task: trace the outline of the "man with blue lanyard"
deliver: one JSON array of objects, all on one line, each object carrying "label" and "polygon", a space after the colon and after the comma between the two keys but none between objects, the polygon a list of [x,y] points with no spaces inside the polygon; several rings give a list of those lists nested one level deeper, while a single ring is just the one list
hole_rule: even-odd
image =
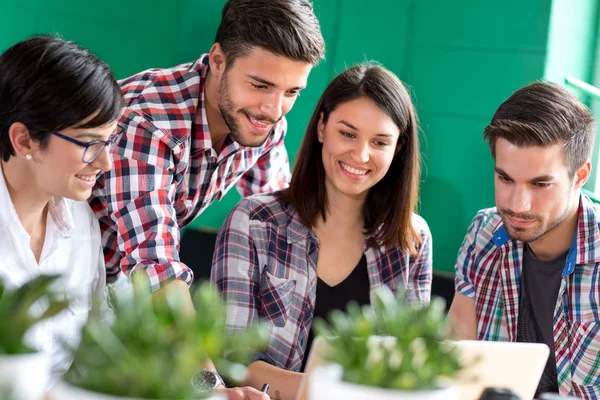
[{"label": "man with blue lanyard", "polygon": [[600,215],[591,200],[580,191],[590,175],[594,134],[594,121],[590,112],[575,96],[556,84],[535,83],[518,90],[499,107],[484,133],[495,161],[495,207],[478,211],[461,246],[456,265],[456,295],[449,312],[464,339],[545,343],[552,350],[536,393],[555,392],[591,399],[600,398],[600,267],[600,228]]}]

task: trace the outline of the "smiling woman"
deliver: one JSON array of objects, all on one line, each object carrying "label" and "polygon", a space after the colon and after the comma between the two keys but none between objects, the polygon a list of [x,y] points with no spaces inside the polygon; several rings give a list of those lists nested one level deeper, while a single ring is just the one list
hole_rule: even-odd
[{"label": "smiling woman", "polygon": [[[87,50],[73,43],[56,38],[44,36],[30,38],[14,45],[0,56],[0,214],[0,278],[8,288],[19,287],[41,274],[59,275],[54,290],[65,294],[71,300],[68,309],[32,328],[26,336],[27,345],[48,355],[51,359],[52,374],[49,389],[68,368],[72,360],[64,345],[76,347],[79,342],[79,333],[92,307],[92,293],[104,294],[105,274],[99,225],[86,201],[99,173],[111,169],[112,162],[107,147],[114,146],[118,138],[114,130],[123,104],[121,92],[108,66]],[[32,312],[42,312],[45,305],[36,303]]]},{"label": "smiling woman", "polygon": [[391,72],[378,65],[362,65],[347,69],[329,84],[312,115],[302,144],[289,188],[271,195],[252,196],[243,200],[230,214],[217,238],[211,279],[220,287],[227,305],[227,328],[232,331],[252,325],[254,319],[263,318],[273,326],[268,349],[249,367],[249,383],[259,389],[264,382],[269,382],[271,394],[283,400],[295,399],[313,337],[311,329],[314,317],[325,317],[333,310],[344,310],[349,302],[369,304],[373,292],[384,284],[393,291],[404,290],[407,301],[425,305],[429,303],[431,290],[431,235],[425,221],[414,213],[419,179],[419,148],[416,117],[410,97],[401,81]]}]

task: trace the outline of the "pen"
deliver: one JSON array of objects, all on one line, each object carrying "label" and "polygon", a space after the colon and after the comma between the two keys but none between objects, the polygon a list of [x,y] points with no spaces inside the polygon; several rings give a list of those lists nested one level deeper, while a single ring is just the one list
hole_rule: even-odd
[{"label": "pen", "polygon": [[267,383],[266,383],[262,386],[261,391],[262,392],[267,393],[269,388],[269,384]]}]

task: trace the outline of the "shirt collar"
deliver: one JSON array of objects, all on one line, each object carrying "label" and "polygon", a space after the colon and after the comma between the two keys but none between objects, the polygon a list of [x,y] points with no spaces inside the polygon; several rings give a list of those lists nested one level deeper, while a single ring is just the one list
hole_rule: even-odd
[{"label": "shirt collar", "polygon": [[[600,222],[594,206],[588,196],[582,194],[580,197],[580,202],[577,227],[567,258],[565,267],[562,275],[565,276],[573,272],[576,264],[583,264],[596,263],[600,262],[600,251],[596,251],[596,247],[600,247]],[[497,247],[501,247],[511,240],[507,233],[503,223],[500,223],[496,229],[492,240]]]},{"label": "shirt collar", "polygon": [[70,237],[75,229],[75,224],[72,215],[71,211],[68,205],[68,200],[61,198],[53,197],[50,201],[48,211],[50,215],[54,222],[59,234],[64,237]]},{"label": "shirt collar", "polygon": [[194,66],[198,65],[199,69],[200,81],[199,87],[200,97],[198,105],[200,115],[196,122],[196,127],[194,130],[195,140],[199,142],[199,148],[206,150],[212,149],[212,142],[211,140],[206,110],[205,89],[206,85],[205,84],[209,69],[209,59],[208,54],[204,54],[201,58],[197,60]]},{"label": "shirt collar", "polygon": [[310,235],[311,230],[302,223],[299,215],[291,204],[286,205],[288,218],[286,222],[287,236],[288,242],[290,244],[299,242],[303,240]]},{"label": "shirt collar", "polygon": [[[60,235],[64,237],[69,237],[72,233],[74,229],[74,221],[66,200],[62,198],[52,197],[48,206],[48,211],[55,224]],[[16,222],[20,222],[9,193],[3,172],[1,162],[0,165],[0,230],[5,228],[10,224]]]},{"label": "shirt collar", "polygon": [[582,194],[580,201],[580,205],[577,231],[572,244],[576,247],[576,252],[575,263],[580,264],[595,263],[600,262],[600,251],[597,250],[600,248],[600,220],[596,208],[588,196]]}]

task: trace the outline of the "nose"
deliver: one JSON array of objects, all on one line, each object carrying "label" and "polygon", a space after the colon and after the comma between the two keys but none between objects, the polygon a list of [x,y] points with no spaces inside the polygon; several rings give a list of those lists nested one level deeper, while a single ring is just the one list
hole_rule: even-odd
[{"label": "nose", "polygon": [[368,162],[370,158],[369,147],[369,143],[366,141],[357,141],[355,149],[354,147],[353,155],[353,159],[357,161],[357,162],[364,163]]},{"label": "nose", "polygon": [[282,116],[283,100],[284,102],[283,95],[284,94],[274,93],[266,97],[259,108],[261,112],[265,114],[273,120],[278,120]]},{"label": "nose", "polygon": [[529,192],[530,191],[526,189],[517,185],[516,184],[512,194],[511,201],[511,210],[516,213],[525,213],[531,211],[531,197]]},{"label": "nose", "polygon": [[98,157],[91,163],[93,167],[100,169],[104,171],[108,171],[112,169],[112,155],[108,146],[102,150],[102,151]]}]

